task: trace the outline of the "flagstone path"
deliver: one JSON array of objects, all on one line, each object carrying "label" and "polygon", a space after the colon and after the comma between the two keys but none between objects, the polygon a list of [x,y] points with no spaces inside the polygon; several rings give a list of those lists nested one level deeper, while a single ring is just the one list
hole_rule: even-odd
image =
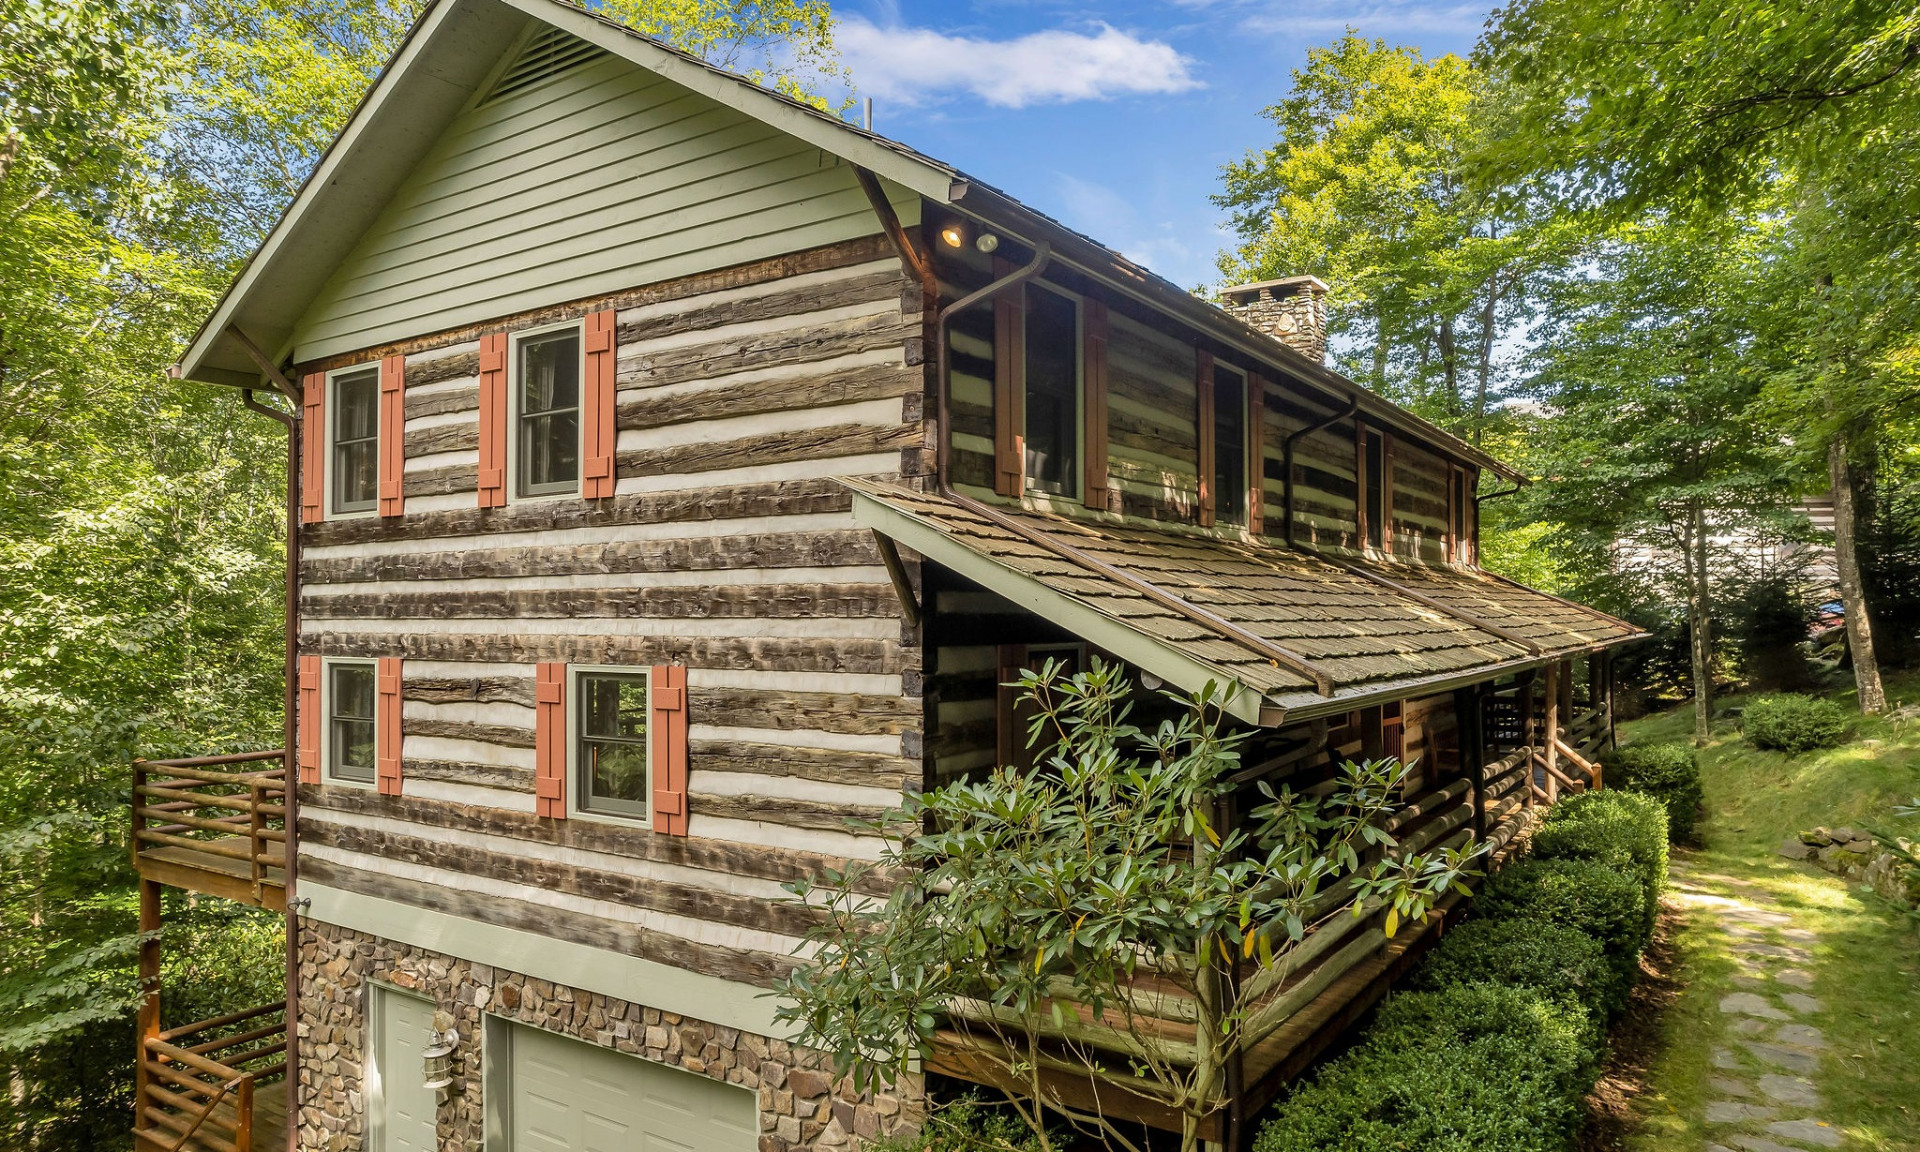
[{"label": "flagstone path", "polygon": [[1707,918],[1728,937],[1739,972],[1734,982],[1740,988],[1719,1000],[1719,1033],[1710,1039],[1714,1072],[1705,1118],[1709,1133],[1704,1152],[1809,1152],[1840,1147],[1842,1134],[1822,1119],[1823,1102],[1816,1083],[1827,1041],[1817,1023],[1824,1009],[1811,976],[1813,933],[1796,925],[1790,915],[1766,906],[1764,893],[1725,876],[1699,876],[1734,896],[1711,893],[1677,862],[1671,872],[1672,898],[1696,918]]}]

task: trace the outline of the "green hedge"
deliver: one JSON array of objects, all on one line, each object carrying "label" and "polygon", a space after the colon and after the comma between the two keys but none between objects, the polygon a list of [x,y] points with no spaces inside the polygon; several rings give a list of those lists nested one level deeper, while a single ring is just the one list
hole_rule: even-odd
[{"label": "green hedge", "polygon": [[1747,704],[1742,713],[1742,724],[1747,738],[1756,748],[1781,750],[1789,754],[1836,746],[1846,738],[1849,722],[1847,713],[1832,701],[1795,694],[1759,696]]},{"label": "green hedge", "polygon": [[1545,921],[1476,919],[1450,930],[1414,973],[1411,984],[1417,989],[1436,990],[1463,985],[1491,984],[1529,989],[1543,996],[1581,1009],[1593,1021],[1596,1041],[1599,1027],[1624,1010],[1628,985],[1610,963],[1599,941],[1572,927]]},{"label": "green hedge", "polygon": [[1598,861],[1583,859],[1526,859],[1508,866],[1487,879],[1474,904],[1476,914],[1487,919],[1540,921],[1575,929],[1597,940],[1620,979],[1631,982],[1638,969],[1638,958],[1647,941],[1644,890],[1632,876]]},{"label": "green hedge", "polygon": [[1634,878],[1641,888],[1642,937],[1649,938],[1658,912],[1658,898],[1666,880],[1668,812],[1660,800],[1636,793],[1608,789],[1571,796],[1554,805],[1533,834],[1531,858],[1542,860],[1589,860],[1603,863]]},{"label": "green hedge", "polygon": [[1315,1081],[1287,1097],[1256,1138],[1255,1152],[1482,1152],[1565,1152],[1582,1121],[1582,1099],[1594,1082],[1595,1060],[1581,1011],[1520,988],[1483,984],[1397,995],[1387,1003],[1359,1046],[1322,1070]]},{"label": "green hedge", "polygon": [[1651,796],[1666,806],[1669,843],[1692,843],[1704,797],[1697,756],[1691,746],[1683,742],[1627,745],[1605,756],[1605,780],[1609,788]]}]

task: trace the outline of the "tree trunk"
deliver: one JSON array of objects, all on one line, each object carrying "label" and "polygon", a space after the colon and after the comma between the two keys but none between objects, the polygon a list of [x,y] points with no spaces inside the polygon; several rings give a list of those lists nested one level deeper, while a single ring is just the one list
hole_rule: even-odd
[{"label": "tree trunk", "polygon": [[1457,418],[1462,414],[1462,398],[1459,385],[1459,365],[1453,318],[1448,316],[1441,318],[1437,331],[1437,338],[1446,393],[1446,408],[1449,414]]},{"label": "tree trunk", "polygon": [[1708,546],[1703,504],[1697,499],[1691,502],[1688,528],[1685,534],[1689,553],[1687,557],[1692,672],[1695,716],[1694,737],[1696,746],[1703,747],[1709,742],[1713,690],[1711,664],[1712,651],[1710,615],[1711,601],[1708,580]]},{"label": "tree trunk", "polygon": [[1477,376],[1473,409],[1470,442],[1477,447],[1481,445],[1483,429],[1486,419],[1491,370],[1491,357],[1494,344],[1494,328],[1500,296],[1498,276],[1490,276],[1487,283],[1485,300],[1481,313],[1481,328],[1477,360]]},{"label": "tree trunk", "polygon": [[1871,625],[1858,565],[1850,435],[1844,427],[1836,432],[1828,445],[1828,462],[1834,510],[1835,558],[1848,643],[1853,666],[1860,710],[1864,714],[1875,714],[1885,710],[1886,701],[1871,632]]}]

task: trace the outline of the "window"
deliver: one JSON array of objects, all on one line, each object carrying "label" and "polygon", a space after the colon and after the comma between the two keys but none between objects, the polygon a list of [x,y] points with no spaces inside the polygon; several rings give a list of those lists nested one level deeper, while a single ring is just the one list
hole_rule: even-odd
[{"label": "window", "polygon": [[576,807],[586,813],[644,818],[649,812],[648,738],[648,675],[643,672],[582,671],[577,673],[574,759]]},{"label": "window", "polygon": [[1380,432],[1369,429],[1364,432],[1364,509],[1367,544],[1376,549],[1383,548],[1388,537],[1386,529],[1387,511],[1385,497],[1385,456],[1383,438]]},{"label": "window", "polygon": [[1467,480],[1467,471],[1456,466],[1451,471],[1450,510],[1448,549],[1448,559],[1455,562],[1470,562],[1470,539],[1468,529],[1468,513],[1471,502],[1471,493]]},{"label": "window", "polygon": [[326,393],[331,401],[331,483],[330,488],[331,512],[339,514],[375,511],[378,497],[379,368],[366,367],[335,374]]},{"label": "window", "polygon": [[577,492],[580,478],[582,342],[578,326],[517,339],[514,390],[516,415],[514,489],[517,498]]},{"label": "window", "polygon": [[329,778],[372,785],[376,780],[376,665],[371,662],[329,662],[326,685],[327,745],[327,765]]},{"label": "window", "polygon": [[1079,476],[1079,439],[1080,343],[1078,305],[1072,298],[1029,284],[1025,312],[1025,473],[1027,486],[1049,494],[1069,496],[1077,495]]},{"label": "window", "polygon": [[1217,364],[1213,370],[1214,452],[1214,478],[1215,523],[1245,524],[1247,517],[1247,489],[1246,378],[1237,370]]}]

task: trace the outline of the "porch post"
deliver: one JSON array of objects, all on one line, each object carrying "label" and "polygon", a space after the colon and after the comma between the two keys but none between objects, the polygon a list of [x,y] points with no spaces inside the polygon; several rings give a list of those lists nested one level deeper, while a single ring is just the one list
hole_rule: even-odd
[{"label": "porch post", "polygon": [[1534,807],[1540,786],[1535,784],[1537,744],[1537,726],[1534,710],[1535,674],[1529,670],[1517,694],[1517,702],[1519,711],[1520,743],[1525,752],[1525,780],[1524,801],[1527,808]]},{"label": "porch post", "polygon": [[1558,768],[1556,737],[1559,731],[1564,680],[1562,663],[1557,662],[1547,665],[1544,692],[1546,709],[1541,740],[1544,747],[1545,778],[1544,788],[1549,804],[1557,802],[1559,791],[1555,774]]},{"label": "porch post", "polygon": [[148,1103],[148,1043],[158,1038],[160,1031],[160,967],[161,888],[158,882],[142,878],[139,883],[139,929],[141,936],[136,955],[141,997],[136,1019],[137,1047],[135,1074],[134,1129],[143,1128],[144,1111]]},{"label": "porch post", "polygon": [[1486,833],[1485,769],[1487,757],[1481,685],[1474,685],[1456,690],[1454,694],[1462,766],[1470,782],[1473,807],[1473,827],[1476,840],[1484,840]]}]

